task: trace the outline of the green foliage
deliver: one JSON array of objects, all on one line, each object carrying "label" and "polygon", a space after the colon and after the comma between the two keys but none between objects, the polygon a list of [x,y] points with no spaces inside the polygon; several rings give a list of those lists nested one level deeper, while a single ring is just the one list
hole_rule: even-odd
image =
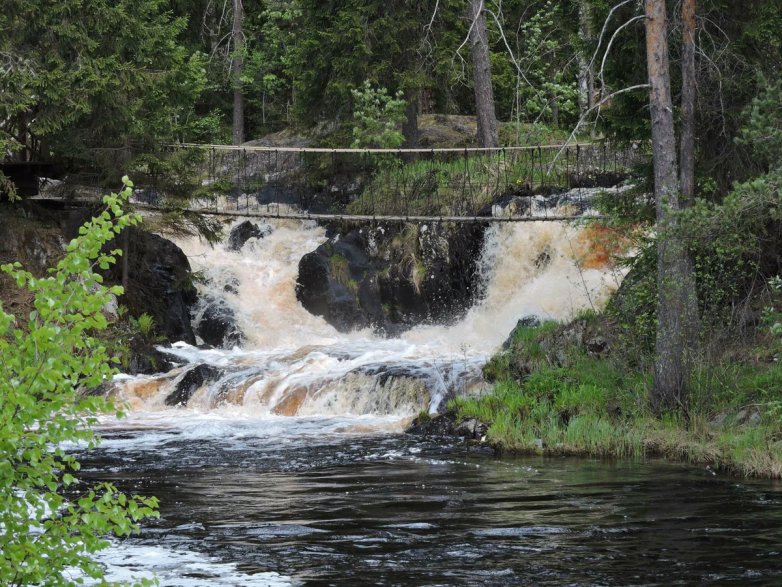
[{"label": "green foliage", "polygon": [[96,269],[106,270],[121,251],[104,252],[102,247],[122,230],[141,221],[139,216],[124,214],[121,205],[128,198],[132,185],[125,177],[125,187],[119,196],[113,194],[104,198],[105,211],[81,228],[79,236],[68,244],[67,254],[47,278],[37,279],[18,264],[2,266],[2,270],[33,294],[35,310],[27,317],[13,317],[0,310],[0,464],[0,517],[3,529],[0,538],[0,583],[12,586],[35,585],[72,586],[81,583],[78,573],[99,581],[104,571],[91,556],[108,545],[108,536],[126,536],[138,530],[138,521],[156,514],[156,499],[122,495],[109,483],[90,488],[78,480],[79,462],[63,448],[70,443],[80,443],[91,449],[99,442],[91,430],[98,415],[117,413],[117,406],[110,400],[80,394],[79,390],[99,386],[114,374],[106,347],[95,334],[109,326],[101,310],[112,294],[122,295],[122,287],[106,288]]},{"label": "green foliage", "polygon": [[186,18],[171,18],[166,0],[120,0],[108,3],[100,0],[9,0],[0,14],[0,68],[4,89],[0,96],[0,145],[19,150],[23,145],[10,137],[21,129],[48,140],[55,155],[79,158],[82,164],[113,169],[123,164],[113,146],[126,145],[131,138],[172,140],[186,135],[194,104],[205,88],[205,55],[188,50],[177,42],[185,26]]},{"label": "green foliage", "polygon": [[[776,361],[761,367],[740,366],[733,362],[717,365],[702,365],[703,374],[697,373],[694,393],[709,397],[709,402],[691,410],[686,419],[680,415],[667,416],[661,419],[649,413],[647,406],[651,375],[648,369],[629,366],[621,352],[604,359],[591,356],[581,347],[571,343],[560,349],[569,359],[565,362],[540,361],[531,366],[531,371],[519,382],[511,370],[501,368],[494,372],[497,378],[489,394],[458,397],[449,403],[460,419],[477,418],[489,424],[488,439],[496,448],[536,454],[573,455],[643,459],[650,455],[711,465],[733,474],[777,478],[782,477],[782,443],[776,441],[782,429],[782,369]],[[516,347],[495,355],[490,362],[495,368],[524,362],[542,350],[533,346],[543,338],[537,329],[520,329]],[[763,411],[762,422],[731,424],[745,404],[759,405]],[[729,425],[722,427],[710,425],[709,420],[717,411],[730,413]],[[701,374],[717,375],[709,379]]]},{"label": "green foliage", "polygon": [[339,254],[334,254],[329,259],[329,265],[331,276],[339,282],[347,287],[349,283],[350,279],[349,264],[347,259],[343,256]]},{"label": "green foliage", "polygon": [[278,130],[294,121],[289,108],[293,98],[293,76],[291,72],[302,18],[302,9],[298,0],[283,0],[274,2],[265,2],[260,12],[250,12],[245,21],[245,29],[249,31],[246,58],[242,82],[246,100],[248,121],[251,128],[257,128],[259,133]]},{"label": "green foliage", "polygon": [[[533,162],[530,158],[506,156],[502,153],[465,157],[461,156],[448,159],[427,160],[421,159],[408,164],[398,158],[392,158],[390,164],[385,154],[374,154],[365,161],[382,170],[370,176],[359,198],[349,204],[348,211],[355,214],[420,215],[456,215],[473,214],[493,202],[492,194],[484,188],[488,185],[498,185],[510,178],[516,180],[514,186],[520,187],[527,182],[545,182],[546,178],[540,170],[552,161],[557,152],[550,150],[543,150],[541,156],[543,163]],[[552,174],[564,173],[566,164],[564,157],[559,159],[552,167]],[[403,202],[391,196],[398,191],[408,194]]]},{"label": "green foliage", "polygon": [[[704,340],[708,340],[715,332],[740,326],[742,313],[736,310],[753,303],[752,297],[758,294],[757,283],[765,281],[780,270],[776,252],[782,244],[782,237],[776,227],[782,216],[782,169],[777,169],[746,182],[735,184],[732,191],[720,201],[699,197],[692,206],[679,214],[679,229],[690,250],[695,266],[698,295]],[[646,227],[637,223],[649,221],[635,212],[625,215],[624,203],[619,203],[613,208],[602,208],[614,218],[608,225],[627,236],[636,252],[634,256],[623,261],[631,270],[618,295],[611,300],[608,310],[628,328],[625,333],[627,348],[645,352],[653,349],[654,341],[657,287],[656,276],[657,257],[655,240]]]},{"label": "green foliage", "polygon": [[770,83],[761,74],[760,81],[760,91],[758,95],[753,101],[747,112],[747,122],[737,143],[750,146],[754,152],[768,168],[774,168],[782,166],[782,78]]},{"label": "green foliage", "polygon": [[550,120],[553,100],[556,100],[560,113],[566,115],[572,120],[578,112],[578,91],[573,69],[563,70],[561,63],[557,63],[557,53],[560,60],[568,60],[569,49],[566,45],[567,34],[563,35],[563,4],[548,0],[542,8],[520,24],[519,37],[524,41],[517,59],[525,65],[526,77],[530,84],[524,83],[520,90],[520,100],[523,105],[525,118],[538,119],[541,114]]},{"label": "green foliage", "polygon": [[296,97],[295,112],[298,121],[309,125],[323,120],[340,121],[349,118],[353,110],[353,90],[361,90],[367,80],[377,86],[388,88],[393,96],[399,91],[416,90],[425,86],[426,80],[421,61],[420,45],[424,27],[431,17],[435,4],[435,0],[389,2],[382,0],[301,0],[297,3],[302,15],[295,33],[296,37],[295,47],[291,53],[290,74],[294,84]]},{"label": "green foliage", "polygon": [[406,120],[405,110],[406,106],[402,91],[398,91],[394,97],[388,95],[386,88],[373,88],[370,82],[366,81],[362,89],[353,89],[352,93],[355,104],[352,148],[398,148],[404,143],[404,137],[398,129]]},{"label": "green foliage", "polygon": [[146,336],[149,336],[153,331],[155,327],[155,323],[153,317],[146,313],[145,313],[138,317],[137,323],[139,331]]}]

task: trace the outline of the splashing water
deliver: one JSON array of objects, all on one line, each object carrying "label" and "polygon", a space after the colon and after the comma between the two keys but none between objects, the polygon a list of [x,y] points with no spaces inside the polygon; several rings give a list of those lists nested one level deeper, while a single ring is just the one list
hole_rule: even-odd
[{"label": "splashing water", "polygon": [[[131,423],[161,425],[174,422],[200,425],[203,417],[273,421],[291,417],[302,424],[318,419],[327,430],[397,429],[422,409],[437,410],[449,390],[468,391],[483,386],[479,368],[504,340],[519,318],[533,314],[545,319],[567,320],[584,308],[600,308],[623,276],[603,261],[577,265],[574,259],[586,257],[589,247],[589,229],[556,223],[534,222],[493,225],[487,232],[479,266],[483,296],[461,321],[451,326],[420,326],[395,339],[384,339],[367,330],[340,334],[322,318],[312,315],[297,302],[295,290],[299,259],[326,241],[325,230],[309,221],[270,220],[271,234],[247,242],[240,252],[231,251],[225,243],[212,247],[196,239],[178,242],[194,266],[206,279],[198,286],[201,299],[222,299],[232,310],[246,341],[230,350],[205,350],[179,343],[170,351],[186,365],[167,374],[118,379],[113,393],[129,401],[133,412]],[[218,377],[199,388],[183,407],[167,407],[165,401],[192,367],[203,363],[218,370]],[[204,305],[195,312],[196,324],[204,313]]]}]

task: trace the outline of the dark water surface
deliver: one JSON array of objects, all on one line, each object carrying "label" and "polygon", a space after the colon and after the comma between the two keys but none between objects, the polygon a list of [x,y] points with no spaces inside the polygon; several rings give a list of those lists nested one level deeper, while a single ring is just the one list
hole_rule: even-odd
[{"label": "dark water surface", "polygon": [[[208,557],[196,570],[174,570],[162,578],[162,585],[283,585],[692,585],[705,584],[782,585],[782,488],[779,484],[723,478],[701,468],[659,463],[598,462],[589,460],[497,457],[456,444],[422,441],[399,435],[345,435],[290,437],[254,437],[248,429],[240,437],[188,438],[173,431],[157,435],[148,443],[149,431],[105,433],[106,447],[81,456],[84,481],[113,481],[123,490],[160,497],[161,521],[145,525],[142,536],[125,542],[120,548],[163,547],[172,551],[199,553]],[[226,562],[236,572],[225,575]]]}]

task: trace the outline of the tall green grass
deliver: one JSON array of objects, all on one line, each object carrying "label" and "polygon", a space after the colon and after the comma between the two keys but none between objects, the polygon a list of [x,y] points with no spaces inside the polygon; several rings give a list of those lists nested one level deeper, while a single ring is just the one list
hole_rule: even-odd
[{"label": "tall green grass", "polygon": [[[761,421],[737,424],[734,418],[727,418],[721,426],[711,421],[718,412],[734,414],[751,402],[782,402],[782,386],[775,385],[782,376],[782,367],[777,363],[726,368],[720,374],[718,388],[700,389],[698,393],[710,399],[692,408],[687,415],[679,414],[656,417],[647,410],[651,376],[644,369],[631,367],[618,357],[603,359],[592,357],[580,347],[570,346],[557,361],[550,361],[551,337],[557,325],[545,324],[540,328],[516,329],[510,350],[496,354],[483,370],[495,382],[490,393],[480,396],[457,397],[448,405],[462,418],[477,418],[489,424],[488,441],[501,450],[541,454],[641,459],[657,456],[699,464],[708,464],[735,475],[782,478],[782,411],[766,410]],[[522,376],[514,366],[520,363],[533,371]]]},{"label": "tall green grass", "polygon": [[359,199],[349,204],[348,211],[353,214],[412,215],[454,215],[473,214],[493,202],[496,195],[511,193],[515,190],[541,185],[567,186],[567,161],[561,159],[548,175],[548,167],[557,155],[555,150],[537,151],[463,155],[459,153],[447,154],[447,158],[432,160],[424,153],[417,160],[408,162],[393,155],[377,155],[377,170],[370,177]]}]

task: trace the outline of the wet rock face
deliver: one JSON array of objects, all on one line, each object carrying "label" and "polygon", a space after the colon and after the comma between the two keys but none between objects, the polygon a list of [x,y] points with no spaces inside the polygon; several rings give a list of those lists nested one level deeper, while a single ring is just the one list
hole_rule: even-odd
[{"label": "wet rock face", "polygon": [[422,422],[420,418],[415,419],[405,433],[421,436],[440,437],[457,437],[469,440],[482,440],[486,437],[488,430],[488,425],[481,421],[473,418],[458,422],[456,413],[450,411]]},{"label": "wet rock face", "polygon": [[373,228],[338,229],[330,228],[330,240],[300,260],[296,297],[309,312],[323,317],[341,332],[371,327],[380,333],[391,336],[422,323],[454,322],[463,316],[479,295],[477,262],[482,248],[485,226],[469,224],[461,225],[433,224],[432,225],[380,226]]},{"label": "wet rock face", "polygon": [[[126,257],[128,265],[128,286],[120,302],[127,306],[132,316],[138,316],[144,313],[150,314],[170,342],[182,341],[195,346],[196,342],[190,318],[190,309],[199,299],[191,279],[191,268],[188,258],[175,243],[158,235],[132,227],[128,231],[129,253]],[[119,259],[105,275],[114,283],[121,283],[123,259]],[[124,238],[106,243],[103,250],[107,252],[124,247]]]},{"label": "wet rock face", "polygon": [[241,344],[244,339],[243,335],[237,324],[235,313],[225,300],[208,297],[204,301],[205,307],[196,328],[196,334],[207,344],[213,347],[229,349]]},{"label": "wet rock face", "polygon": [[173,357],[158,350],[149,338],[142,334],[138,334],[129,340],[128,346],[130,353],[130,357],[126,372],[131,375],[150,375],[167,372],[175,368]]},{"label": "wet rock face", "polygon": [[509,350],[516,338],[517,332],[526,328],[537,328],[541,326],[541,321],[539,317],[532,315],[519,319],[516,326],[502,345],[502,350]]},{"label": "wet rock face", "polygon": [[228,249],[234,251],[240,251],[251,238],[261,239],[272,233],[272,228],[268,225],[260,226],[253,223],[248,220],[236,226],[231,230],[228,241]]},{"label": "wet rock face", "polygon": [[191,325],[189,307],[197,301],[197,295],[194,289],[187,287],[191,267],[186,255],[176,244],[158,235],[133,229],[131,240],[131,252],[129,266],[129,286],[126,299],[138,309],[149,312],[163,328],[163,332],[171,342],[183,341],[192,345],[196,344],[195,335]]},{"label": "wet rock face", "polygon": [[219,379],[223,372],[216,368],[205,364],[201,364],[187,372],[177,385],[174,391],[165,398],[165,406],[185,406],[194,393],[205,384]]},{"label": "wet rock face", "polygon": [[455,412],[447,412],[422,422],[418,417],[413,421],[411,425],[406,431],[406,433],[419,436],[450,437],[457,437],[457,418]]}]

